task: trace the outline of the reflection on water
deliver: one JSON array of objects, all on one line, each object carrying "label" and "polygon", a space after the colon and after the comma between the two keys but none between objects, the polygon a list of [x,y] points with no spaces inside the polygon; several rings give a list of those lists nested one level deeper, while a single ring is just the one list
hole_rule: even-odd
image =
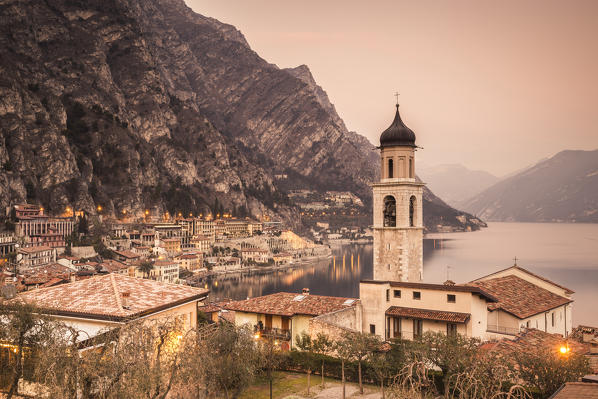
[{"label": "reflection on water", "polygon": [[248,274],[232,274],[216,276],[208,280],[207,284],[211,291],[211,299],[218,299],[227,298],[240,299],[269,294],[282,291],[299,293],[304,288],[309,288],[311,294],[353,297],[359,297],[359,280],[372,278],[372,245],[348,245],[333,249],[333,257],[309,265],[270,272],[252,272]]},{"label": "reflection on water", "polygon": [[[429,236],[424,242],[424,278],[425,282],[440,283],[448,278],[460,284],[512,265],[514,256],[518,258],[519,265],[576,291],[573,316],[575,325],[580,324],[598,325],[598,224],[550,224],[492,223],[489,228],[473,233],[457,233]],[[214,277],[206,282],[206,287],[211,289],[213,300],[225,298],[241,299],[283,291],[300,293],[303,288],[309,288],[312,294],[352,297],[359,297],[359,280],[372,278],[372,245],[347,245],[333,249],[333,258],[306,266],[266,273],[234,274]]]}]

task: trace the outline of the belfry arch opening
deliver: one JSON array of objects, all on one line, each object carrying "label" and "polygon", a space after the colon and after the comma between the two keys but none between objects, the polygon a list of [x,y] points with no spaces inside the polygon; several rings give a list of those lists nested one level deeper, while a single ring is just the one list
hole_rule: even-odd
[{"label": "belfry arch opening", "polygon": [[416,199],[415,195],[410,197],[409,206],[409,223],[410,227],[414,227],[415,225],[415,220],[416,214],[415,216],[416,208]]},{"label": "belfry arch opening", "polygon": [[396,227],[396,199],[392,196],[385,196],[384,199],[384,227]]},{"label": "belfry arch opening", "polygon": [[394,164],[393,159],[389,159],[388,162],[388,178],[393,178],[394,172]]}]

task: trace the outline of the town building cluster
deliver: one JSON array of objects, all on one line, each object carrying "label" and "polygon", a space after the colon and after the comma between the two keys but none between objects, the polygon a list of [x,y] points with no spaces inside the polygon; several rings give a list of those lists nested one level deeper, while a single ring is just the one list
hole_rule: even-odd
[{"label": "town building cluster", "polygon": [[87,279],[94,276],[114,273],[168,283],[191,284],[211,273],[232,272],[269,266],[278,267],[291,264],[299,259],[329,254],[329,248],[309,241],[284,228],[280,222],[232,218],[228,214],[218,218],[206,217],[171,217],[167,214],[154,218],[150,216],[134,221],[99,216],[94,223],[101,223],[104,233],[94,237],[95,242],[86,242],[86,232],[80,231],[82,222],[89,228],[89,215],[74,212],[69,206],[62,216],[47,216],[43,207],[30,204],[17,204],[7,210],[7,217],[14,226],[14,231],[0,233],[0,285],[5,290],[26,291]]}]

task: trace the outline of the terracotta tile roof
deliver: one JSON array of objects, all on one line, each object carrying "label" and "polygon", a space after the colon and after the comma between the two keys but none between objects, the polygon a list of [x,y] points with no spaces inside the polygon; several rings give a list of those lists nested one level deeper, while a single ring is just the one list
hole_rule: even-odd
[{"label": "terracotta tile roof", "polygon": [[[34,290],[19,295],[15,300],[20,300],[38,305],[50,313],[86,318],[121,321],[128,320],[175,306],[189,301],[201,299],[207,296],[209,290],[201,289],[183,285],[164,283],[151,280],[131,277],[119,274],[107,274],[53,287]],[[130,293],[127,307],[122,306],[121,297],[122,293]]]},{"label": "terracotta tile roof", "polygon": [[573,329],[572,333],[571,333],[570,337],[578,341],[583,342],[590,342],[598,344],[598,327],[595,327],[579,325]]},{"label": "terracotta tile roof", "polygon": [[423,309],[395,306],[391,306],[386,311],[386,315],[391,316],[396,316],[420,319],[442,321],[457,323],[465,323],[470,317],[470,313],[464,313]]},{"label": "terracotta tile roof", "polygon": [[524,330],[516,335],[514,339],[504,338],[496,342],[488,344],[487,347],[490,350],[495,351],[507,356],[513,353],[525,352],[531,349],[539,348],[543,347],[552,349],[557,354],[562,345],[567,343],[571,352],[586,355],[590,353],[590,345],[578,342],[572,339],[566,340],[562,335],[549,333],[534,328],[524,329]]},{"label": "terracotta tile roof", "polygon": [[44,251],[49,251],[53,250],[53,248],[46,246],[36,246],[32,247],[27,247],[19,248],[19,252],[30,254],[32,253],[36,253]]},{"label": "terracotta tile roof", "polygon": [[572,294],[575,292],[568,288],[554,282],[542,276],[536,274],[524,268],[517,266],[513,266],[506,268],[482,277],[473,281],[476,282],[480,280],[491,276],[511,269],[518,270],[555,286],[565,290],[567,294]]},{"label": "terracotta tile roof", "polygon": [[478,286],[487,292],[498,298],[498,303],[487,304],[490,311],[500,309],[522,319],[547,311],[571,302],[572,300],[555,294],[547,290],[514,275],[473,282],[471,284]]},{"label": "terracotta tile roof", "polygon": [[492,302],[497,302],[498,300],[489,292],[476,285],[458,285],[438,284],[424,283],[406,282],[390,281],[368,280],[361,280],[360,283],[373,284],[388,284],[392,287],[398,287],[418,289],[425,289],[458,292],[470,292],[481,296]]},{"label": "terracotta tile roof", "polygon": [[107,273],[111,273],[123,270],[124,269],[128,269],[129,266],[121,262],[114,260],[103,260],[105,261],[97,265],[102,270],[106,271]]},{"label": "terracotta tile roof", "polygon": [[304,315],[316,316],[345,308],[348,306],[354,306],[359,299],[327,296],[309,295],[304,295],[293,293],[280,292],[273,294],[229,303],[224,306],[225,309],[243,312],[279,315],[283,316]]},{"label": "terracotta tile roof", "polygon": [[598,399],[598,383],[580,382],[569,382],[564,384],[561,388],[552,395],[549,399]]},{"label": "terracotta tile roof", "polygon": [[114,253],[120,256],[130,259],[135,259],[140,257],[139,255],[134,253],[130,251],[123,250],[117,251],[119,250],[113,250]]}]

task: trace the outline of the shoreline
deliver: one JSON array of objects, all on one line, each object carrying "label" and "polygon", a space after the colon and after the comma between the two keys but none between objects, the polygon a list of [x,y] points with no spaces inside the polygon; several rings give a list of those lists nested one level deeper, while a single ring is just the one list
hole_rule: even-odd
[{"label": "shoreline", "polygon": [[257,272],[262,272],[262,274],[266,274],[282,270],[286,270],[294,268],[298,268],[308,266],[314,263],[322,262],[333,258],[332,252],[325,255],[317,255],[300,258],[291,263],[287,263],[279,265],[261,266],[252,266],[239,268],[228,270],[214,271],[210,271],[200,276],[194,276],[189,279],[196,280],[190,285],[197,284],[215,276],[231,275],[236,274],[251,274]]}]

